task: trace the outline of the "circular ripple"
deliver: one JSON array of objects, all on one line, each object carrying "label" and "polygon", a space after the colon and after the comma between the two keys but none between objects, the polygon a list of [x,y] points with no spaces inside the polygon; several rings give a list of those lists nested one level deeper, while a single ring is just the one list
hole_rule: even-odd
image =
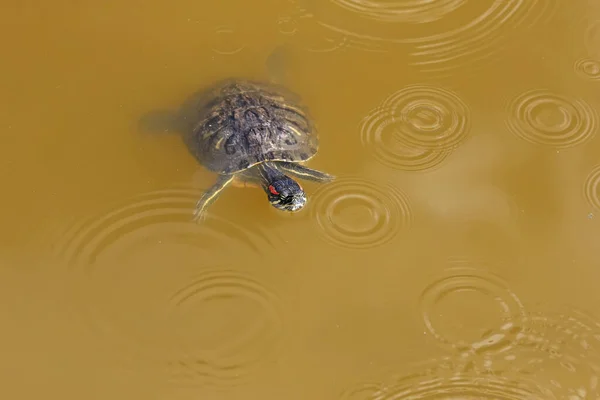
[{"label": "circular ripple", "polygon": [[277,19],[278,30],[281,34],[290,36],[296,34],[298,30],[297,21],[293,18],[289,16],[282,16]]},{"label": "circular ripple", "polygon": [[304,16],[298,18],[299,31],[301,31],[303,35],[298,35],[302,40],[302,45],[307,51],[319,53],[328,53],[346,50],[351,44],[345,35],[335,32],[325,28],[319,24],[316,24],[313,18]]},{"label": "circular ripple", "polygon": [[[171,301],[173,308],[169,324],[180,327],[177,343],[181,344],[181,359],[172,366],[181,374],[180,367],[185,366],[184,374],[196,380],[218,381],[229,385],[238,380],[262,360],[265,354],[272,350],[273,343],[277,341],[281,332],[281,312],[274,306],[279,303],[276,296],[254,279],[235,271],[213,270],[196,277],[193,281],[172,296]],[[181,320],[188,321],[187,325],[181,324]]]},{"label": "circular ripple", "polygon": [[238,251],[249,251],[260,255],[273,251],[273,237],[268,235],[258,227],[254,227],[252,232],[247,231],[240,226],[228,220],[209,215],[205,224],[193,224],[193,211],[201,192],[184,186],[146,193],[129,199],[108,212],[93,216],[76,224],[63,234],[62,241],[55,246],[58,256],[64,260],[71,266],[90,267],[103,257],[113,258],[124,257],[139,250],[140,246],[148,244],[164,244],[168,242],[184,246],[190,246],[196,251],[213,250],[216,254],[221,248],[225,249],[234,242]]},{"label": "circular ripple", "polygon": [[600,79],[600,62],[592,59],[587,58],[583,58],[576,61],[574,65],[575,71],[581,75],[589,79],[596,80]]},{"label": "circular ripple", "polygon": [[487,376],[485,377],[458,374],[450,377],[423,376],[420,381],[413,376],[400,383],[394,385],[377,397],[378,400],[423,399],[483,399],[506,400],[531,400],[536,399],[545,400],[556,397],[548,397],[548,391],[542,390],[534,384],[526,385],[521,381],[498,377]]},{"label": "circular ripple", "polygon": [[234,30],[225,26],[221,26],[216,28],[215,33],[213,39],[214,44],[212,50],[216,53],[223,55],[232,55],[238,53],[244,49],[244,46],[239,44],[242,39],[238,36],[241,36]]},{"label": "circular ripple", "polygon": [[389,96],[380,106],[372,110],[361,122],[361,139],[364,146],[371,149],[374,155],[382,164],[396,169],[419,170],[430,169],[442,163],[452,150],[467,138],[470,132],[470,110],[457,95],[447,90],[431,86],[413,85],[398,91]]},{"label": "circular ripple", "polygon": [[568,306],[552,304],[540,305],[528,305],[524,328],[516,337],[515,346],[501,358],[497,358],[488,363],[490,369],[498,370],[501,365],[504,372],[530,375],[538,382],[545,382],[563,393],[562,398],[600,398],[600,322],[583,312]]},{"label": "circular ripple", "polygon": [[360,14],[360,16],[383,22],[395,22],[426,23],[438,20],[463,5],[468,0],[437,0],[424,2],[420,0],[399,1],[393,2],[378,0],[332,0],[332,2],[347,10]]},{"label": "circular ripple", "polygon": [[292,36],[298,33],[297,37],[299,40],[296,44],[308,51],[322,53],[344,51],[350,48],[355,48],[360,50],[372,52],[381,51],[380,47],[367,39],[355,38],[351,38],[344,33],[335,31],[324,25],[312,14],[298,4],[295,5],[294,10],[287,12],[284,16],[280,16],[278,20],[278,32],[287,36]]},{"label": "circular ripple", "polygon": [[[204,224],[197,224],[192,221],[192,213],[200,192],[189,188],[181,187],[136,196],[106,212],[83,221],[65,233],[63,241],[55,246],[56,255],[68,265],[68,279],[76,313],[89,323],[91,332],[98,335],[130,362],[169,364],[174,376],[205,384],[232,384],[232,380],[245,378],[258,360],[257,354],[268,355],[267,346],[275,346],[274,337],[278,336],[282,319],[278,299],[252,277],[230,270],[238,267],[263,265],[265,255],[273,256],[278,250],[269,236],[263,234],[258,226],[250,233],[232,222],[209,215]],[[253,316],[264,321],[260,333],[253,321],[241,326]],[[228,265],[222,272],[214,268],[219,265]],[[198,271],[212,270],[198,278]]]},{"label": "circular ripple", "polygon": [[[315,17],[324,27],[346,37],[349,42],[358,42],[369,45],[364,47],[397,52],[399,46],[406,50],[412,59],[411,64],[423,73],[446,76],[457,70],[463,71],[495,58],[509,43],[518,41],[521,35],[527,35],[528,29],[546,21],[556,13],[558,1],[489,0],[473,1],[447,0],[396,2],[345,0],[337,0],[326,4],[320,4],[314,11]],[[395,20],[395,24],[386,23],[382,24],[381,20],[390,21]]]},{"label": "circular ripple", "polygon": [[361,139],[363,146],[370,150],[377,161],[386,166],[391,168],[403,170],[416,171],[433,169],[443,163],[447,157],[451,154],[451,150],[443,150],[420,149],[414,146],[407,145],[398,139],[398,135],[394,127],[392,118],[386,118],[387,113],[382,109],[375,109],[364,118],[361,124]]},{"label": "circular ripple", "polygon": [[343,391],[340,397],[341,400],[353,400],[372,399],[376,399],[378,395],[382,392],[383,385],[379,383],[365,382],[356,385],[347,389]]},{"label": "circular ripple", "polygon": [[531,143],[549,145],[558,148],[566,148],[582,144],[593,137],[598,123],[598,116],[594,109],[583,100],[570,98],[544,90],[532,90],[522,94],[512,101],[509,107],[511,115],[507,121],[508,128],[517,136]]},{"label": "circular ripple", "polygon": [[600,165],[596,165],[588,175],[585,181],[584,186],[584,194],[586,199],[592,207],[600,210]]},{"label": "circular ripple", "polygon": [[388,97],[383,103],[382,108],[388,110],[388,116],[397,132],[398,139],[406,144],[421,149],[438,150],[447,150],[455,148],[468,137],[470,130],[470,110],[462,100],[451,91],[437,87],[421,85],[413,85],[400,90]]},{"label": "circular ripple", "polygon": [[441,150],[421,149],[414,146],[409,146],[398,139],[398,133],[394,125],[394,121],[390,110],[386,108],[380,107],[371,111],[363,120],[360,127],[362,144],[371,151],[375,158],[382,164],[388,167],[396,169],[415,171],[432,169],[440,165],[450,154],[452,150]]},{"label": "circular ripple", "polygon": [[313,214],[326,240],[340,246],[361,249],[370,248],[382,245],[392,240],[401,229],[409,227],[412,221],[412,211],[408,198],[396,188],[386,185],[378,185],[370,181],[358,178],[339,178],[339,179],[319,189],[314,195]]},{"label": "circular ripple", "polygon": [[410,366],[410,373],[405,374],[388,372],[383,380],[377,383],[362,383],[344,391],[340,396],[342,400],[386,400],[419,399],[495,399],[511,400],[554,399],[559,397],[555,396],[552,390],[542,386],[524,376],[516,375],[507,375],[481,374],[471,371],[463,360],[454,360],[446,358],[417,364]]},{"label": "circular ripple", "polygon": [[491,353],[502,351],[511,346],[516,333],[521,327],[524,310],[519,298],[511,291],[501,279],[485,270],[485,264],[476,268],[471,261],[454,260],[451,267],[445,271],[443,276],[425,288],[420,297],[422,317],[428,332],[444,347],[462,352]]}]

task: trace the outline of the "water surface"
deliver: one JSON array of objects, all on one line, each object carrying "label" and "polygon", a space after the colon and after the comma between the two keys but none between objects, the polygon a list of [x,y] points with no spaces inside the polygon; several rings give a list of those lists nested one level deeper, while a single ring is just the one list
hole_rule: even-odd
[{"label": "water surface", "polygon": [[[600,5],[591,0],[435,0],[431,1],[335,0],[228,0],[224,2],[5,2],[0,15],[3,58],[0,69],[1,178],[3,183],[0,266],[1,390],[4,398],[121,399],[293,399],[387,400],[437,398],[552,399],[600,399],[600,265],[596,246],[600,238]],[[176,108],[193,92],[228,77],[276,79],[301,96],[318,126],[321,146],[309,165],[339,177],[327,186],[304,182],[309,201],[302,213],[287,216],[271,207],[261,190],[229,187],[211,208],[203,224],[192,223],[193,204],[216,177],[195,162],[176,133],[149,135],[140,130],[140,118],[151,110]]]}]

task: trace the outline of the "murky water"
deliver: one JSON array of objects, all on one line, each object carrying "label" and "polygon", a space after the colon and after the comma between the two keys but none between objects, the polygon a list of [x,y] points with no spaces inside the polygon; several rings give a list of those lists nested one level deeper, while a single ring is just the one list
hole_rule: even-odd
[{"label": "murky water", "polygon": [[[255,0],[220,2],[4,2],[0,15],[3,56],[0,71],[1,178],[3,183],[0,266],[1,368],[0,394],[9,399],[299,399],[388,400],[437,398],[534,399],[600,399],[600,256],[600,2],[589,0],[369,0]],[[216,176],[198,165],[176,133],[146,134],[139,126],[145,113],[176,108],[189,96],[220,78],[276,79],[301,96],[319,129],[320,149],[307,165],[337,176],[331,184],[303,183],[309,199],[304,211],[290,216],[272,208],[261,189],[230,187],[223,192],[203,223],[192,223],[193,209],[203,190],[213,184]]]}]

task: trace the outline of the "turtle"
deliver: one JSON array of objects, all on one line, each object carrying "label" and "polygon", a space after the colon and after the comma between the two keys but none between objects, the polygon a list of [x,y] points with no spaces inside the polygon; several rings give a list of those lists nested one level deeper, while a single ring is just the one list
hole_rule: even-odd
[{"label": "turtle", "polygon": [[264,190],[271,205],[279,210],[293,213],[301,210],[307,204],[307,197],[303,188],[294,178],[304,179],[324,183],[334,180],[335,176],[308,167],[302,164],[316,155],[319,143],[318,134],[305,106],[301,102],[297,94],[274,82],[234,78],[222,80],[200,92],[184,105],[183,128],[183,137],[189,151],[202,166],[218,174],[216,182],[203,193],[195,207],[194,220],[204,220],[208,208],[228,185],[258,187]]}]

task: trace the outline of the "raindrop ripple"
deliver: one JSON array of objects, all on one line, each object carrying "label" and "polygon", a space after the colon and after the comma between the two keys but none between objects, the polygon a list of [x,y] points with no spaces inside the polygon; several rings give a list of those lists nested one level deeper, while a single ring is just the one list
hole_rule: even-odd
[{"label": "raindrop ripple", "polygon": [[[173,377],[179,381],[221,386],[240,383],[277,342],[282,330],[283,314],[280,309],[280,301],[267,287],[249,275],[232,269],[243,268],[253,259],[262,264],[265,254],[273,255],[279,247],[256,225],[250,233],[233,222],[210,215],[202,224],[195,223],[191,216],[199,195],[198,191],[184,185],[134,196],[106,211],[79,222],[63,235],[63,242],[55,244],[55,254],[67,264],[70,293],[74,296],[73,302],[74,312],[88,323],[91,332],[109,340],[110,349],[117,348],[127,362],[167,364]],[[250,303],[258,305],[244,315],[246,319],[256,316],[264,322],[248,329],[240,327],[231,310],[225,323],[217,300],[237,301],[232,310],[247,308]],[[207,345],[202,339],[216,324],[232,323],[238,327],[235,332],[214,332]],[[201,312],[220,315],[215,321],[202,322]],[[217,270],[218,265],[228,266]]]},{"label": "raindrop ripple", "polygon": [[600,164],[594,167],[587,177],[584,184],[584,195],[586,199],[590,205],[600,211]]},{"label": "raindrop ripple", "polygon": [[447,14],[459,8],[467,0],[437,0],[424,2],[420,0],[397,1],[367,0],[332,0],[332,2],[347,10],[351,11],[360,15],[360,16],[383,22],[426,23],[440,19]]},{"label": "raindrop ripple", "polygon": [[384,165],[395,169],[418,170],[430,169],[440,164],[452,151],[468,138],[470,131],[470,111],[466,104],[454,93],[448,90],[436,87],[423,85],[412,85],[398,91],[387,97],[379,106],[368,113],[360,124],[362,145],[370,149],[376,159]]},{"label": "raindrop ripple", "polygon": [[220,26],[215,29],[214,34],[214,43],[212,50],[216,53],[222,55],[233,55],[238,53],[242,51],[245,46],[238,44],[241,34],[237,34],[234,30],[225,26]]},{"label": "raindrop ripple", "polygon": [[[334,4],[341,8],[354,11],[353,15],[360,19],[352,19],[352,14],[341,21],[338,13],[332,11],[319,17],[323,26],[347,37],[350,42],[370,43],[370,48],[385,48],[392,51],[391,45],[407,46],[412,60],[410,64],[424,73],[440,76],[450,76],[452,71],[469,69],[485,60],[489,61],[521,34],[526,34],[529,27],[548,21],[557,12],[558,0],[540,1],[508,0],[504,1],[484,0],[475,2],[454,0],[392,2],[348,0],[335,0]],[[420,26],[428,25],[427,32],[435,32],[431,34],[423,34],[424,29],[414,29],[415,35],[410,35],[405,24],[396,24],[397,28],[390,24],[380,24],[381,20],[400,22],[404,18],[402,22]],[[402,17],[400,11],[406,11]]]},{"label": "raindrop ripple", "polygon": [[[436,339],[439,344],[450,350],[469,353],[492,353],[503,351],[512,346],[517,334],[522,327],[525,316],[525,310],[520,300],[507,286],[505,282],[493,274],[487,271],[485,263],[478,263],[468,260],[456,259],[451,261],[451,267],[445,270],[442,276],[426,287],[420,296],[420,305],[423,320],[428,332]],[[499,313],[498,326],[477,326],[478,335],[468,338],[450,338],[449,326],[436,322],[436,317],[444,314],[436,310],[446,302],[462,295],[475,293],[488,299],[487,301],[482,298],[478,301],[480,309],[488,303],[495,303],[496,308],[487,310],[486,314]],[[461,335],[469,332],[464,327],[459,330]],[[466,304],[473,303],[467,299]]]},{"label": "raindrop ripple", "polygon": [[593,107],[583,100],[579,99],[571,99],[565,96],[545,90],[531,90],[523,93],[515,98],[509,105],[510,114],[506,121],[507,126],[514,135],[531,143],[552,146],[556,148],[566,148],[579,145],[593,138],[598,124],[598,116]]},{"label": "raindrop ripple", "polygon": [[582,76],[592,80],[600,80],[600,62],[589,58],[581,58],[576,61],[574,65],[575,71]]},{"label": "raindrop ripple", "polygon": [[[198,337],[205,332],[198,332],[192,336],[187,330],[181,335],[187,338],[178,340],[181,355],[179,361],[170,365],[174,370],[173,374],[180,381],[207,382],[223,384],[230,386],[239,382],[241,378],[248,376],[250,371],[261,362],[265,354],[269,353],[280,338],[282,331],[282,312],[277,306],[280,302],[277,296],[271,292],[261,283],[250,276],[236,271],[224,269],[220,270],[208,270],[196,277],[188,285],[177,292],[171,297],[170,302],[174,310],[170,315],[177,316],[181,311],[191,319],[198,318],[199,308],[210,308],[216,302],[224,300],[228,301],[237,300],[236,307],[241,308],[249,303],[255,304],[260,311],[260,318],[244,330],[231,329],[213,334],[221,341],[226,337],[225,343],[214,343],[213,339],[199,350]],[[215,311],[215,315],[220,315],[219,320],[236,318]]]},{"label": "raindrop ripple", "polygon": [[58,257],[66,261],[71,268],[80,267],[89,268],[103,257],[120,258],[137,251],[139,247],[154,243],[163,245],[168,242],[194,247],[199,251],[216,251],[221,247],[225,248],[233,242],[239,244],[238,248],[260,255],[267,249],[272,249],[274,245],[271,237],[257,227],[250,232],[231,221],[213,216],[209,216],[204,224],[196,224],[191,217],[200,192],[188,187],[182,186],[142,194],[128,199],[108,212],[98,214],[79,222],[70,228],[62,237],[62,242],[56,244],[55,249]]},{"label": "raindrop ripple", "polygon": [[532,304],[527,307],[528,311],[525,326],[522,332],[518,334],[516,346],[504,355],[506,371],[533,376],[537,382],[546,382],[562,393],[561,398],[577,399],[590,398],[600,398],[600,323],[592,316],[577,308],[562,304]]},{"label": "raindrop ripple", "polygon": [[[380,185],[368,180],[360,178],[337,178],[339,179],[318,189],[314,195],[313,215],[320,228],[322,234],[326,240],[340,246],[357,249],[371,248],[385,244],[394,238],[400,230],[411,227],[413,217],[411,205],[407,196],[391,185]],[[362,213],[365,221],[357,222],[344,222],[345,217],[353,218]],[[346,209],[352,209],[351,213],[346,211],[346,216],[338,216]]]},{"label": "raindrop ripple", "polygon": [[386,372],[386,377],[379,382],[365,382],[357,384],[343,391],[340,400],[369,400],[466,399],[523,400],[547,400],[556,398],[550,389],[541,386],[527,377],[512,374],[506,375],[481,374],[472,371],[468,371],[463,360],[454,360],[450,358],[441,359],[418,363],[410,366],[410,373],[402,373]]}]

